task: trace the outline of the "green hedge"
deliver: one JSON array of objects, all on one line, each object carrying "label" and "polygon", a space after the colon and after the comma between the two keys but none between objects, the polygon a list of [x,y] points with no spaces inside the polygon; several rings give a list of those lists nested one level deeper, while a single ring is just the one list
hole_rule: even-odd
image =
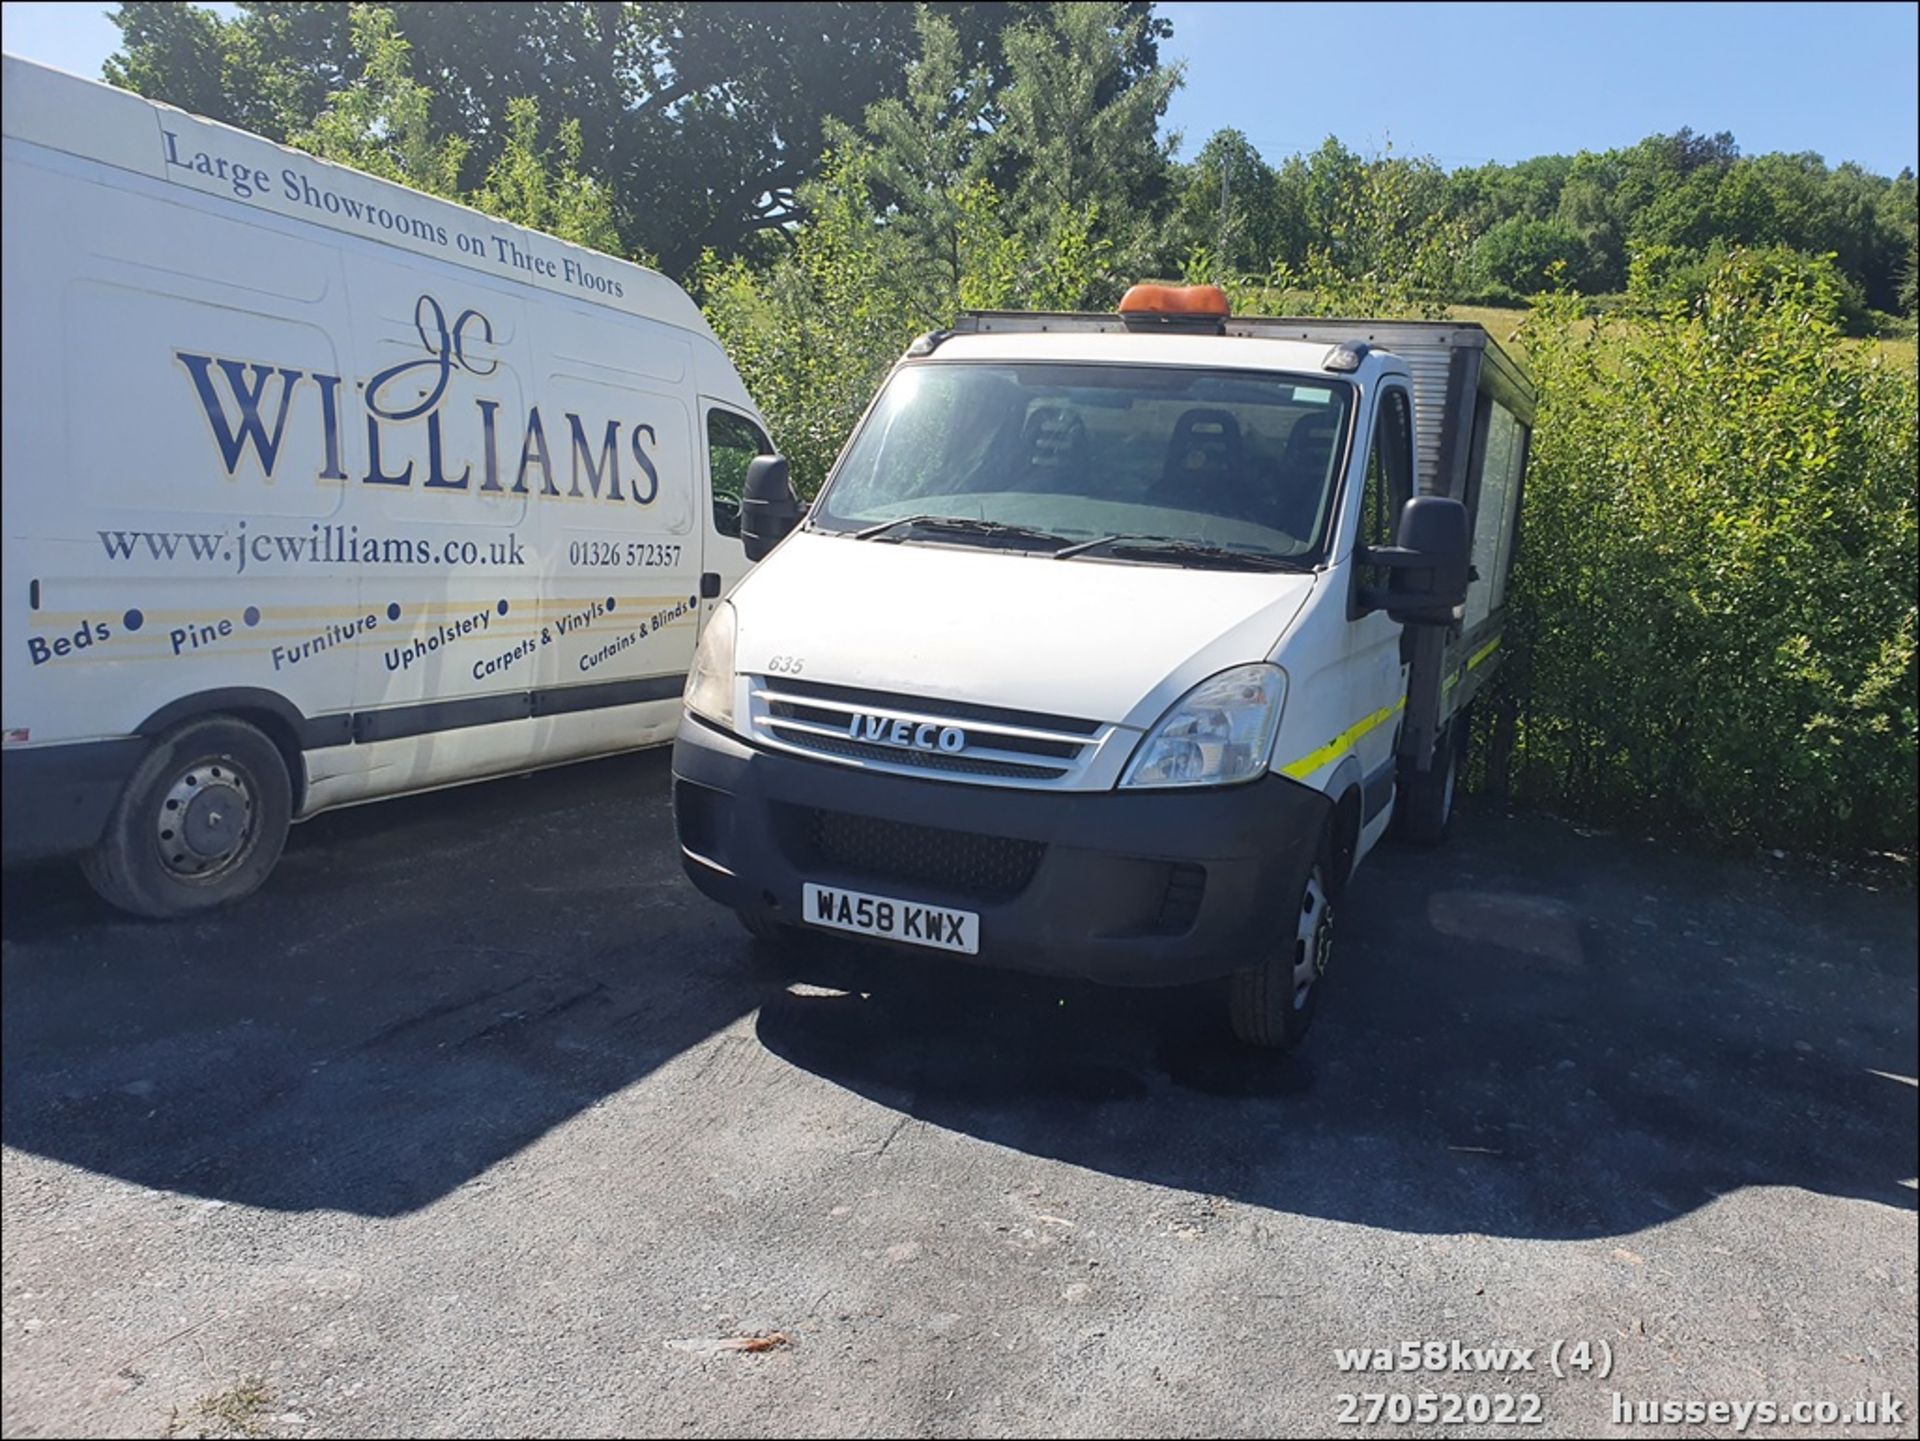
[{"label": "green hedge", "polygon": [[1832,269],[1764,252],[1729,255],[1694,298],[1632,322],[1596,319],[1569,299],[1541,302],[1521,333],[1541,397],[1514,587],[1517,660],[1504,683],[1505,721],[1492,752],[1519,795],[1575,814],[1662,830],[1815,849],[1915,849],[1916,376],[1843,341],[1839,321],[1846,297]]}]

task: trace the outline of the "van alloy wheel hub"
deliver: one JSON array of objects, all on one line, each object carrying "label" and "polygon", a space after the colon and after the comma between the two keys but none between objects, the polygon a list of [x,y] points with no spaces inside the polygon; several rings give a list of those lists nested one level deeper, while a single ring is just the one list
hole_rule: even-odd
[{"label": "van alloy wheel hub", "polygon": [[203,880],[232,866],[243,852],[252,827],[253,795],[247,777],[228,760],[206,760],[193,764],[178,775],[160,805],[156,819],[156,835],[161,859],[169,871],[178,876]]},{"label": "van alloy wheel hub", "polygon": [[1314,985],[1324,973],[1330,957],[1332,924],[1332,908],[1317,869],[1309,877],[1303,892],[1294,955],[1292,1004],[1296,1010],[1304,1007]]}]

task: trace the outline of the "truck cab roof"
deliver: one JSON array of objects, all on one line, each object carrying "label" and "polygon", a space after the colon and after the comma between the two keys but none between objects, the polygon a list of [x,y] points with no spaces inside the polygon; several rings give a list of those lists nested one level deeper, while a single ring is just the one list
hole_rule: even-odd
[{"label": "truck cab roof", "polygon": [[927,357],[940,362],[992,362],[999,361],[1161,365],[1312,374],[1364,384],[1386,373],[1410,374],[1406,361],[1386,349],[1371,349],[1363,356],[1357,369],[1331,369],[1327,363],[1337,347],[1317,340],[1127,330],[1119,327],[1108,330],[993,330],[982,333],[955,333],[939,340]]},{"label": "truck cab roof", "polygon": [[1418,468],[1423,492],[1458,496],[1464,494],[1474,414],[1463,398],[1484,391],[1524,426],[1534,423],[1534,389],[1524,370],[1485,328],[1471,321],[1231,315],[1225,296],[1212,288],[1148,286],[1134,287],[1118,312],[967,311],[949,329],[921,337],[907,350],[908,359],[1015,360],[1240,368],[1278,373],[1319,373],[1367,387],[1389,373],[1409,378],[1415,394]]}]

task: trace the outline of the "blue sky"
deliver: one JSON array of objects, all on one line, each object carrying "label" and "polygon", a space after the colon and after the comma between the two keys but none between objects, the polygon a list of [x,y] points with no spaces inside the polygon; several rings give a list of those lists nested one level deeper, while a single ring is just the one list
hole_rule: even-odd
[{"label": "blue sky", "polygon": [[[1746,153],[1811,150],[1888,175],[1915,164],[1920,147],[1919,8],[1911,4],[1218,4],[1174,2],[1161,7],[1176,29],[1165,55],[1186,61],[1187,84],[1174,98],[1168,121],[1185,133],[1188,156],[1217,127],[1239,127],[1270,160],[1315,146],[1330,132],[1356,148],[1432,155],[1447,167],[1627,144],[1654,132],[1731,130]],[[0,7],[5,49],[92,76],[119,39],[103,5],[12,3]]]},{"label": "blue sky", "polygon": [[1161,7],[1176,32],[1163,54],[1187,60],[1187,82],[1168,112],[1190,155],[1215,128],[1238,127],[1270,159],[1315,146],[1330,132],[1358,149],[1430,154],[1447,167],[1617,146],[1685,126],[1708,133],[1731,130],[1746,153],[1811,150],[1888,175],[1914,163],[1920,143],[1920,87],[1915,83],[1920,9],[1911,4],[1242,4],[1168,3]]}]

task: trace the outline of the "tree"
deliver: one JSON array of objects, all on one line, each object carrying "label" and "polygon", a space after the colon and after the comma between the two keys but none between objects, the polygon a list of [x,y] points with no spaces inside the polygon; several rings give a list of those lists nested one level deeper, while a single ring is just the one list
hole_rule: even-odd
[{"label": "tree", "polygon": [[950,313],[952,294],[929,295],[900,281],[916,272],[903,235],[874,223],[869,160],[858,153],[829,153],[823,175],[802,188],[810,218],[795,229],[790,245],[764,268],[710,254],[698,279],[709,321],[772,427],[774,441],[791,463],[794,482],[804,496],[813,494],[891,362],[930,313]]},{"label": "tree", "polygon": [[[1787,245],[1810,256],[1832,255],[1861,300],[1850,312],[1912,310],[1905,279],[1917,225],[1913,175],[1890,179],[1808,153],[1742,156],[1732,135],[1681,130],[1617,149],[1442,171],[1428,160],[1361,156],[1332,136],[1316,150],[1272,163],[1235,131],[1217,133],[1183,166],[1161,126],[1178,73],[1159,58],[1172,26],[1146,1],[939,0],[924,4],[545,0],[509,5],[400,0],[377,35],[360,4],[242,2],[230,19],[201,6],[130,0],[115,11],[124,44],[105,69],[116,84],[444,191],[471,196],[491,187],[504,157],[571,175],[617,229],[621,253],[649,255],[675,276],[706,275],[702,255],[775,264],[805,220],[809,182],[860,165],[875,221],[897,230],[932,311],[955,293],[1101,305],[1120,278],[1151,273],[1227,279],[1274,276],[1324,292],[1335,279],[1416,307],[1471,289],[1531,289],[1547,267],[1586,294],[1627,289],[1636,258],[1642,277],[1687,274],[1691,293],[1732,248]],[[397,88],[387,40],[408,46],[403,69],[425,109]],[[405,142],[373,119],[405,109]],[[561,192],[522,200],[542,214]]]},{"label": "tree", "polygon": [[470,199],[476,208],[589,248],[619,254],[621,246],[610,194],[602,183],[581,171],[582,141],[579,122],[567,119],[560,126],[553,154],[541,150],[539,107],[530,97],[509,101],[505,145],[480,189]]},{"label": "tree", "polygon": [[[1092,6],[1059,17],[1066,28],[1007,33],[1006,90],[996,92],[991,63],[970,61],[957,25],[940,13],[923,13],[918,22],[920,48],[901,95],[869,106],[862,128],[836,127],[823,172],[795,195],[804,219],[788,231],[788,243],[763,264],[710,252],[698,278],[709,320],[761,406],[803,492],[816,488],[881,379],[915,333],[947,326],[961,307],[1062,309],[1109,303],[1129,274],[1115,270],[1116,235],[1133,237],[1105,208],[1126,222],[1132,215],[1113,177],[1163,158],[1153,135],[1165,88],[1127,75],[1144,27],[1124,6]],[[1086,154],[1011,139],[1017,113],[1075,127]],[[1043,76],[1060,92],[1044,100],[1035,93]]]},{"label": "tree", "polygon": [[430,120],[434,93],[414,75],[411,44],[396,31],[391,10],[379,5],[357,6],[351,16],[354,51],[366,58],[359,74],[329,95],[311,125],[289,136],[289,142],[312,153],[435,194],[470,203],[480,210],[607,253],[623,252],[607,187],[581,171],[582,140],[577,122],[562,122],[554,147],[541,147],[539,106],[530,97],[509,101],[502,127],[503,145],[479,188],[467,194],[459,181],[468,150],[463,137],[438,133]]},{"label": "tree", "polygon": [[257,72],[245,63],[250,57],[231,42],[231,25],[205,6],[151,2],[121,4],[112,15],[121,32],[123,49],[103,62],[102,75],[111,84],[279,139],[285,137],[278,115],[262,91]]},{"label": "tree", "polygon": [[1552,288],[1560,277],[1570,282],[1577,278],[1588,254],[1583,237],[1564,221],[1515,216],[1488,229],[1473,245],[1471,267],[1476,286],[1523,296]]},{"label": "tree", "polygon": [[[1059,253],[1082,248],[1091,256],[1111,254],[1123,273],[1145,268],[1154,252],[1156,226],[1168,202],[1172,137],[1161,139],[1157,127],[1180,77],[1177,67],[1138,75],[1131,65],[1148,23],[1133,7],[1112,3],[1056,4],[1004,32],[1007,83],[997,99],[1002,118],[993,133],[991,158],[1020,218],[1023,235],[1038,250]],[[1076,304],[1095,301],[1091,294],[1055,298]]]},{"label": "tree", "polygon": [[352,5],[305,2],[240,5],[241,15],[229,21],[205,6],[136,0],[119,5],[112,15],[122,34],[122,50],[105,61],[102,74],[109,82],[281,141],[312,123],[329,97],[359,76],[368,57],[354,49]]},{"label": "tree", "polygon": [[1573,157],[1546,154],[1508,166],[1495,164],[1457,170],[1448,177],[1447,192],[1449,213],[1468,222],[1477,234],[1513,218],[1545,220],[1553,217],[1575,162]]},{"label": "tree", "polygon": [[[542,149],[556,144],[562,123],[578,123],[583,167],[612,195],[624,250],[655,255],[670,273],[685,274],[705,249],[738,254],[793,223],[798,187],[819,171],[828,121],[857,122],[872,101],[901,93],[905,64],[917,51],[915,7],[856,3],[536,3],[476,5],[402,2],[392,5],[395,32],[409,41],[414,75],[429,92],[432,129],[467,142],[459,184],[469,191],[481,185],[510,141],[507,106],[518,98],[539,99]],[[331,95],[360,78],[370,57],[356,46],[352,5],[313,3],[242,3],[231,20],[197,6],[127,2],[114,12],[124,43],[105,73],[116,84],[279,139],[310,130]],[[1008,82],[1000,34],[1049,11],[1041,4],[943,3],[928,7],[952,21],[965,69],[986,64],[990,89]],[[1124,91],[1158,72],[1158,42],[1171,32],[1146,3],[1127,4],[1129,46],[1110,81]]]},{"label": "tree", "polygon": [[1211,136],[1175,181],[1175,201],[1162,246],[1166,258],[1183,262],[1192,279],[1200,281],[1227,275],[1264,274],[1278,257],[1300,258],[1305,250],[1298,208],[1285,203],[1293,197],[1279,186],[1277,174],[1240,130],[1225,129]]},{"label": "tree", "polygon": [[431,91],[412,76],[410,43],[396,32],[392,12],[382,5],[356,6],[351,16],[355,49],[366,58],[360,74],[329,97],[325,107],[307,127],[289,135],[289,143],[312,153],[439,196],[458,197],[467,144],[461,136],[437,133],[430,119]]},{"label": "tree", "polygon": [[1307,308],[1342,314],[1439,314],[1458,290],[1471,238],[1466,222],[1446,214],[1446,177],[1433,161],[1385,154],[1366,161],[1331,137],[1308,159],[1293,158],[1280,170],[1280,184],[1298,190],[1305,219],[1306,253],[1300,264],[1277,258],[1270,277],[1271,287],[1297,293]]},{"label": "tree", "polygon": [[986,148],[993,120],[990,69],[984,62],[968,67],[955,24],[930,10],[919,17],[920,56],[907,67],[905,94],[876,101],[866,111],[864,139],[848,126],[829,131],[837,152],[864,164],[880,210],[879,219],[898,235],[909,258],[915,288],[928,295],[957,294],[967,266],[966,242],[987,168]]},{"label": "tree", "polygon": [[1304,263],[1308,247],[1317,241],[1322,245],[1364,181],[1365,160],[1330,134],[1313,153],[1289,157],[1278,170],[1278,184],[1292,194],[1294,207],[1301,214],[1303,233],[1300,252],[1275,258],[1293,264]]},{"label": "tree", "polygon": [[1627,260],[1624,234],[1613,205],[1612,192],[1618,176],[1608,157],[1583,153],[1575,158],[1559,197],[1555,218],[1583,240],[1583,258],[1577,281],[1580,290],[1590,293],[1615,292],[1625,287]]},{"label": "tree", "polygon": [[1916,412],[1915,374],[1840,341],[1841,285],[1832,265],[1783,249],[1729,252],[1699,289],[1626,326],[1598,324],[1573,296],[1549,296],[1526,323],[1527,362],[1541,394],[1513,583],[1511,685],[1524,676],[1520,718],[1520,789],[1569,813],[1801,846],[1825,856],[1856,846],[1912,851],[1915,822]]}]

